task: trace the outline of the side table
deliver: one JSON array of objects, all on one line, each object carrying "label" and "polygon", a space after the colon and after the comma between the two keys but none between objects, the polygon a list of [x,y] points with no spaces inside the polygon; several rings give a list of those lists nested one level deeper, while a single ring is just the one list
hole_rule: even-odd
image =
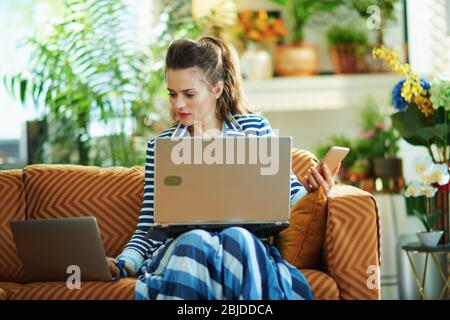
[{"label": "side table", "polygon": [[[431,256],[438,271],[444,283],[442,290],[440,294],[439,299],[445,299],[445,293],[449,290],[450,292],[450,275],[446,275],[447,270],[443,270],[438,261],[435,254],[446,254],[450,252],[450,243],[445,244],[434,247],[430,247],[424,246],[419,243],[409,243],[401,247],[405,250],[419,290],[421,299],[426,299],[424,290],[425,286],[426,276],[428,261],[429,256]],[[417,254],[420,253],[425,253],[425,263],[423,273],[420,279],[410,255],[411,254]]]}]

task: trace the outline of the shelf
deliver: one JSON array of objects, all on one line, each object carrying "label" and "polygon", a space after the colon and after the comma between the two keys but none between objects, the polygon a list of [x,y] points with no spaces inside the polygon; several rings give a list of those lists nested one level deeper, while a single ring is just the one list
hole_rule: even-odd
[{"label": "shelf", "polygon": [[263,112],[302,111],[337,109],[352,107],[359,107],[365,105],[369,96],[373,97],[378,103],[383,105],[387,104],[390,97],[390,93],[393,87],[402,77],[398,75],[389,73],[374,73],[372,74],[340,75],[328,75],[297,77],[279,77],[266,80],[252,81],[245,81],[243,85],[246,96],[250,104],[257,110]]}]

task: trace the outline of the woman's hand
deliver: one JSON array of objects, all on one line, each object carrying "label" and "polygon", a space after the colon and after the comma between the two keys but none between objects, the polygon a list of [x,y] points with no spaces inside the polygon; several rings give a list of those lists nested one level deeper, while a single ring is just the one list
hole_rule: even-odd
[{"label": "woman's hand", "polygon": [[[114,278],[119,278],[120,276],[120,271],[117,260],[115,258],[107,257],[107,263],[113,277]],[[125,269],[128,274],[129,277],[133,277],[136,275],[135,274],[131,268],[126,262],[125,265]]]},{"label": "woman's hand", "polygon": [[308,192],[313,192],[317,190],[321,185],[323,188],[326,195],[329,191],[335,184],[334,179],[338,173],[341,165],[341,162],[332,174],[326,164],[321,165],[321,167],[312,167],[308,169],[307,173],[304,177],[305,181],[304,185]]},{"label": "woman's hand", "polygon": [[115,258],[107,257],[106,260],[112,276],[114,278],[118,278],[120,277],[120,273],[119,268],[117,265],[116,259]]}]

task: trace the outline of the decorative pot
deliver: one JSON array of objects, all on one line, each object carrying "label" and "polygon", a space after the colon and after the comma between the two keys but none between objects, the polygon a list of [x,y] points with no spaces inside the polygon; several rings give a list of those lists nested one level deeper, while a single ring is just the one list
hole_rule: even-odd
[{"label": "decorative pot", "polygon": [[417,233],[417,238],[418,236],[420,242],[423,246],[432,247],[436,247],[438,243],[444,232],[439,230],[437,231],[425,232],[421,232]]},{"label": "decorative pot", "polygon": [[306,44],[298,44],[296,45],[279,45],[275,47],[275,73],[280,76],[288,76],[311,75],[318,74],[319,55],[317,46]]},{"label": "decorative pot", "polygon": [[262,80],[272,78],[274,72],[273,61],[271,53],[269,48],[253,43],[249,43],[247,50],[242,53],[240,61],[240,66],[242,75],[244,79],[253,80]]},{"label": "decorative pot", "polygon": [[368,48],[367,46],[351,44],[340,44],[338,45],[334,45],[330,47],[330,53],[334,71],[335,74],[346,74],[368,72],[368,67],[365,59]]}]

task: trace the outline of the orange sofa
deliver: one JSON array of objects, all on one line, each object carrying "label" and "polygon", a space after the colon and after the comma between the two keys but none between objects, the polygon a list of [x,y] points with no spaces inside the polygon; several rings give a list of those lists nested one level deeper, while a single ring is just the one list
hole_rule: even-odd
[{"label": "orange sofa", "polygon": [[[0,171],[0,299],[133,299],[135,279],[127,278],[112,282],[82,282],[80,289],[68,289],[65,282],[24,283],[24,276],[16,252],[9,221],[16,220],[54,218],[96,215],[107,256],[116,257],[133,234],[140,209],[143,193],[144,172],[143,167],[124,168],[120,167],[104,168],[68,165],[30,165],[21,170],[8,170]],[[379,282],[379,273],[371,274],[373,266],[379,270],[380,260],[379,223],[378,212],[374,198],[368,193],[353,187],[337,185],[327,199],[326,212],[326,222],[320,263],[314,268],[302,269],[312,288],[316,299],[380,299],[380,288],[369,285],[370,278],[377,277]],[[293,152],[293,163],[302,163],[306,165],[293,167],[296,174],[301,177],[312,163],[316,161],[313,155],[307,152]]]}]

